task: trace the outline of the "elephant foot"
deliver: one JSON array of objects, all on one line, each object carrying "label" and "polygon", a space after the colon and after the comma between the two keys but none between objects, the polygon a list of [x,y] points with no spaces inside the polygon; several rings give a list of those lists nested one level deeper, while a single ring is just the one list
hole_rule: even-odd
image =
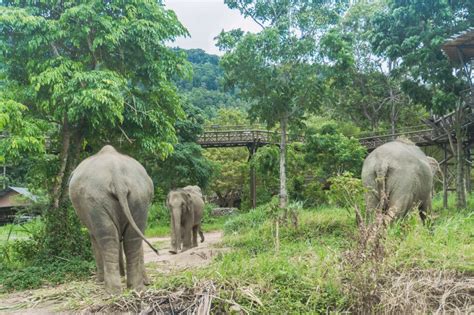
[{"label": "elephant foot", "polygon": [[102,274],[97,274],[96,277],[96,282],[99,283],[103,283],[104,281],[104,275]]},{"label": "elephant foot", "polygon": [[171,249],[170,251],[169,249],[169,253],[173,254],[177,254],[179,252],[175,249]]},{"label": "elephant foot", "polygon": [[106,292],[110,294],[111,295],[120,295],[121,293],[121,287],[119,286],[106,286]]},{"label": "elephant foot", "polygon": [[143,282],[145,286],[149,286],[151,283],[151,282],[146,273],[144,271],[143,276]]}]

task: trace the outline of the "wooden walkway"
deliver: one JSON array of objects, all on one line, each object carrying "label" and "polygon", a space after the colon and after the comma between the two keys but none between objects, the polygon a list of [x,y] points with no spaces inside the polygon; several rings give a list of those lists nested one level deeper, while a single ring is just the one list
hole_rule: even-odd
[{"label": "wooden walkway", "polygon": [[[387,131],[361,134],[358,138],[359,142],[370,151],[383,144],[391,141],[401,136],[406,137],[419,146],[443,145],[448,143],[447,129],[454,135],[454,112],[444,116],[425,120],[423,125],[416,126],[399,130],[397,133],[393,134]],[[205,148],[218,147],[260,147],[265,145],[274,144],[278,145],[280,141],[280,133],[278,132],[265,130],[263,126],[222,126],[214,125],[198,137],[197,143]],[[466,104],[464,117],[463,128],[466,132],[466,138],[468,143],[474,143],[474,93],[469,90],[469,94],[465,95]],[[304,137],[289,134],[287,142],[304,142]]]}]

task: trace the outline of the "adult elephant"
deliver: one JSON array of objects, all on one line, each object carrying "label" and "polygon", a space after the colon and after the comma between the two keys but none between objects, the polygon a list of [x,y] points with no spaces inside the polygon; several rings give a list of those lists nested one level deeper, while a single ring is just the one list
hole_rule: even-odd
[{"label": "adult elephant", "polygon": [[171,246],[170,253],[177,254],[182,245],[182,251],[198,246],[197,235],[199,233],[202,243],[204,240],[204,236],[200,228],[204,209],[204,203],[201,190],[198,186],[187,186],[183,188],[170,191],[167,196],[166,204],[170,211],[171,219]]},{"label": "adult elephant", "polygon": [[110,145],[106,145],[96,154],[81,162],[71,175],[69,186],[69,195],[77,214],[84,225],[88,228],[91,238],[92,245],[97,267],[97,276],[99,281],[105,281],[105,289],[111,293],[119,293],[121,289],[120,268],[122,243],[126,261],[127,287],[138,290],[143,289],[146,277],[145,273],[142,240],[148,244],[157,252],[145,238],[143,234],[147,219],[148,209],[153,196],[153,183],[143,166],[133,158],[119,153]]},{"label": "adult elephant", "polygon": [[431,203],[433,183],[433,177],[439,167],[435,159],[426,156],[421,149],[408,140],[402,139],[398,139],[378,147],[368,155],[364,162],[362,170],[362,181],[364,185],[368,190],[366,194],[366,204],[367,210],[372,210],[379,207],[384,215],[384,221],[387,223],[394,219],[405,216],[410,209],[418,206],[419,214],[423,222],[426,217],[426,213],[431,210]]}]

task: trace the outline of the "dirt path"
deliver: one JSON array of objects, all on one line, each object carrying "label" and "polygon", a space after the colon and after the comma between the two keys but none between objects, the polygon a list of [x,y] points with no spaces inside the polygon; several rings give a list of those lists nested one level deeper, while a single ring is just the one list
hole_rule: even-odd
[{"label": "dirt path", "polygon": [[[6,313],[13,314],[51,314],[61,312],[77,312],[97,302],[98,300],[105,301],[111,299],[104,292],[102,285],[97,285],[93,279],[85,281],[76,281],[64,284],[54,287],[49,287],[12,293],[10,294],[0,295],[0,314]],[[192,269],[202,267],[208,265],[217,254],[224,251],[226,249],[217,247],[222,238],[222,231],[205,233],[205,243],[200,243],[198,247],[176,255],[172,255],[168,251],[170,247],[170,237],[149,238],[150,242],[158,247],[160,255],[157,255],[144,243],[144,255],[146,268],[151,280],[157,275],[176,272],[187,269]]]}]

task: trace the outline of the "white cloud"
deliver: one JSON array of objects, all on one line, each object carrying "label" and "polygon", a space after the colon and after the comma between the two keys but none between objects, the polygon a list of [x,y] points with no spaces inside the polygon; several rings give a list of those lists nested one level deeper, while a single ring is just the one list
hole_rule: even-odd
[{"label": "white cloud", "polygon": [[238,10],[232,10],[227,7],[222,0],[198,0],[194,1],[188,0],[166,0],[165,4],[167,8],[173,10],[182,24],[187,28],[191,36],[186,38],[179,38],[174,42],[169,45],[188,49],[191,48],[200,48],[209,53],[216,54],[221,54],[215,44],[214,38],[223,30],[228,31],[233,29],[240,28],[245,31],[256,32],[260,31],[260,27],[255,22],[249,18],[245,19]]}]

